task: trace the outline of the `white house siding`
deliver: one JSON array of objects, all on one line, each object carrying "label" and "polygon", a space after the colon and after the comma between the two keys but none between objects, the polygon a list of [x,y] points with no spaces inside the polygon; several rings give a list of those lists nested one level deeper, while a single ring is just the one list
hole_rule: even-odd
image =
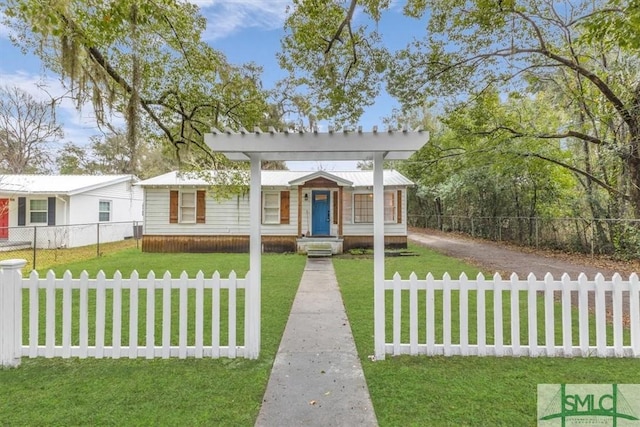
[{"label": "white house siding", "polygon": [[[9,241],[15,241],[34,242],[34,231],[36,235],[36,247],[41,248],[54,248],[75,247],[95,244],[99,238],[101,243],[119,241],[134,235],[132,221],[143,221],[142,208],[143,189],[135,186],[131,187],[130,182],[123,182],[73,195],[41,194],[9,195]],[[56,225],[32,224],[29,220],[29,201],[35,199],[47,199],[55,196],[56,215]],[[100,237],[96,228],[99,218],[99,200],[111,200],[111,221],[100,223]],[[25,226],[18,226],[18,197],[26,197],[27,208]]]},{"label": "white house siding", "polygon": [[99,200],[111,201],[111,218],[110,222],[139,221],[143,221],[142,206],[143,192],[141,188],[136,186],[131,186],[130,182],[123,182],[93,190],[71,196],[71,200],[69,224],[80,224],[97,223],[99,220]]},{"label": "white house siding", "polygon": [[[216,200],[208,191],[206,199],[206,223],[197,224],[193,223],[169,223],[169,188],[147,188],[145,195],[145,205],[146,217],[144,227],[144,233],[148,235],[249,235],[249,194],[232,196],[228,199]],[[354,193],[365,193],[370,191],[343,191],[343,235],[361,236],[372,235],[372,223],[353,223],[352,202]],[[262,224],[262,235],[297,235],[298,203],[298,192],[295,188],[290,191],[290,224]],[[407,234],[406,218],[406,190],[402,188],[402,222],[398,225],[397,220],[392,223],[385,223],[385,234],[392,236],[403,236]],[[302,201],[301,208],[302,217],[301,233],[306,234],[310,228],[309,223],[311,216],[311,202],[309,197],[309,201]],[[263,192],[276,191],[285,191],[285,188],[265,188]],[[337,235],[337,224],[333,224],[332,218],[332,234]],[[332,191],[330,212],[333,216],[333,193],[335,187]],[[396,192],[400,188],[387,188],[384,190]],[[182,188],[188,191],[193,189]]]},{"label": "white house siding", "polygon": [[[47,248],[66,247],[69,245],[68,238],[68,230],[58,227],[54,227],[39,223],[31,223],[30,220],[29,208],[30,200],[40,200],[52,197],[56,197],[56,207],[55,212],[57,225],[61,220],[64,224],[69,213],[65,210],[65,202],[68,197],[60,196],[53,194],[40,194],[36,195],[14,195],[8,196],[9,200],[9,221],[8,240],[14,242],[28,242],[32,243],[34,240],[34,227],[38,227],[35,232],[36,244],[37,248]],[[18,226],[18,197],[25,197],[27,206],[25,222],[25,226]]]},{"label": "white house siding", "polygon": [[[360,193],[372,193],[368,190],[361,190],[357,189],[353,191],[345,191],[343,194],[343,205],[344,209],[343,226],[343,235],[350,236],[371,236],[373,233],[373,223],[353,223],[353,194]],[[393,191],[402,190],[402,222],[398,225],[397,220],[392,223],[385,223],[384,230],[386,236],[405,236],[407,232],[406,201],[406,189],[390,187],[385,187],[385,191]]]},{"label": "white house siding", "polygon": [[[206,197],[206,218],[205,223],[169,223],[169,199],[170,189],[164,188],[146,188],[144,204],[146,215],[144,227],[144,234],[151,235],[248,235],[250,219],[249,204],[249,194],[234,195],[225,199],[215,199],[209,190]],[[290,191],[290,224],[262,224],[262,231],[264,235],[297,235],[297,191]],[[264,191],[287,191],[282,188],[272,188]],[[194,189],[182,187],[182,190],[189,191]]]},{"label": "white house siding", "polygon": [[[277,187],[270,187],[263,189],[263,192],[276,191],[274,192],[289,191],[290,193],[290,211],[289,224],[262,224],[262,235],[277,235],[296,236],[298,232],[298,228],[297,224],[298,218],[298,193],[297,188],[292,189]],[[249,218],[247,215],[247,222],[248,224]],[[247,213],[248,215],[248,204],[247,206]]]}]

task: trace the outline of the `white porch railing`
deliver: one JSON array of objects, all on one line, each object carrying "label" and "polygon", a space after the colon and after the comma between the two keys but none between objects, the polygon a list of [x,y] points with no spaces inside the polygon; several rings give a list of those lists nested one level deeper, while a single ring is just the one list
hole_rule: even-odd
[{"label": "white porch railing", "polygon": [[[102,271],[93,279],[85,271],[76,279],[68,271],[60,279],[50,270],[43,279],[34,271],[26,278],[22,278],[21,269],[25,264],[21,259],[0,262],[0,361],[3,366],[18,366],[22,356],[35,357],[126,358],[249,357],[248,324],[254,320],[248,304],[244,303],[244,342],[239,346],[237,334],[239,327],[237,312],[239,300],[246,300],[249,278],[237,278],[234,271],[224,280],[216,271],[211,278],[205,278],[201,271],[192,279],[184,272],[177,278],[172,278],[168,271],[159,279],[152,271],[143,279],[134,271],[128,279],[117,272],[109,279]],[[28,322],[27,343],[23,342],[23,295],[28,301],[24,306],[28,311],[24,317]],[[225,319],[220,318],[226,310],[226,335],[221,327]],[[220,290],[226,290],[227,296],[223,302]],[[123,340],[123,333],[128,334],[128,338]]]},{"label": "white porch railing", "polygon": [[[624,357],[640,357],[640,283],[635,273],[626,282],[617,274],[608,282],[599,273],[592,282],[583,274],[574,282],[565,274],[557,281],[548,273],[542,282],[530,274],[526,280],[519,280],[516,274],[504,280],[497,274],[487,281],[481,273],[474,281],[463,274],[455,281],[446,273],[442,280],[435,280],[431,274],[421,281],[413,272],[408,280],[403,280],[397,272],[391,280],[384,280],[384,287],[392,301],[392,343],[385,343],[385,354],[398,355],[402,354],[503,356]],[[385,312],[376,312],[375,316],[385,318]],[[402,303],[408,304],[408,311],[403,312]]]}]

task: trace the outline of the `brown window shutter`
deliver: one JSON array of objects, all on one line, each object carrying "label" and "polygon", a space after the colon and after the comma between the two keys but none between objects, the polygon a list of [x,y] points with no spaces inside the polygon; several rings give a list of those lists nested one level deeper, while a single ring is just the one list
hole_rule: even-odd
[{"label": "brown window shutter", "polygon": [[402,223],[402,218],[403,214],[402,207],[402,190],[397,190],[397,198],[396,202],[397,206],[397,223],[400,224]]},{"label": "brown window shutter", "polygon": [[170,223],[178,223],[178,212],[179,208],[178,204],[179,198],[179,192],[171,189],[170,194],[169,220]]},{"label": "brown window shutter", "polygon": [[280,191],[280,224],[290,224],[290,191]]},{"label": "brown window shutter", "polygon": [[339,202],[338,195],[338,191],[333,191],[333,224],[337,224],[338,222]]},{"label": "brown window shutter", "polygon": [[197,190],[196,207],[196,223],[200,223],[204,224],[206,221],[206,192],[203,190]]}]

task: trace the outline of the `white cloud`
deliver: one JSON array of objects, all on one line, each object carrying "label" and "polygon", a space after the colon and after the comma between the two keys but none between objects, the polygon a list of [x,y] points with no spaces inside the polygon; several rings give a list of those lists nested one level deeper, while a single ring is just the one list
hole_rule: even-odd
[{"label": "white cloud", "polygon": [[292,0],[192,0],[192,2],[200,7],[202,13],[208,20],[207,28],[204,38],[208,40],[222,39],[243,29],[250,28],[257,28],[267,30],[272,30],[282,28],[286,15],[287,6],[292,4]]},{"label": "white cloud", "polygon": [[[52,98],[61,98],[57,108],[57,122],[63,126],[65,139],[81,145],[89,141],[89,137],[101,133],[98,129],[91,105],[85,103],[79,111],[74,101],[68,97],[63,97],[69,92],[56,77],[19,70],[11,73],[7,73],[0,70],[0,80],[5,87],[17,87],[28,93],[36,100],[42,102],[50,102]],[[116,117],[113,123],[117,126],[122,120]]]}]

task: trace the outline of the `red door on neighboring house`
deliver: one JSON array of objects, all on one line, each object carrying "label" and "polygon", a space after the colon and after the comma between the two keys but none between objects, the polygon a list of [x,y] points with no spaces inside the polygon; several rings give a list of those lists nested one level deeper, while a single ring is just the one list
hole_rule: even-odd
[{"label": "red door on neighboring house", "polygon": [[9,199],[0,199],[0,239],[8,239],[9,212]]}]

